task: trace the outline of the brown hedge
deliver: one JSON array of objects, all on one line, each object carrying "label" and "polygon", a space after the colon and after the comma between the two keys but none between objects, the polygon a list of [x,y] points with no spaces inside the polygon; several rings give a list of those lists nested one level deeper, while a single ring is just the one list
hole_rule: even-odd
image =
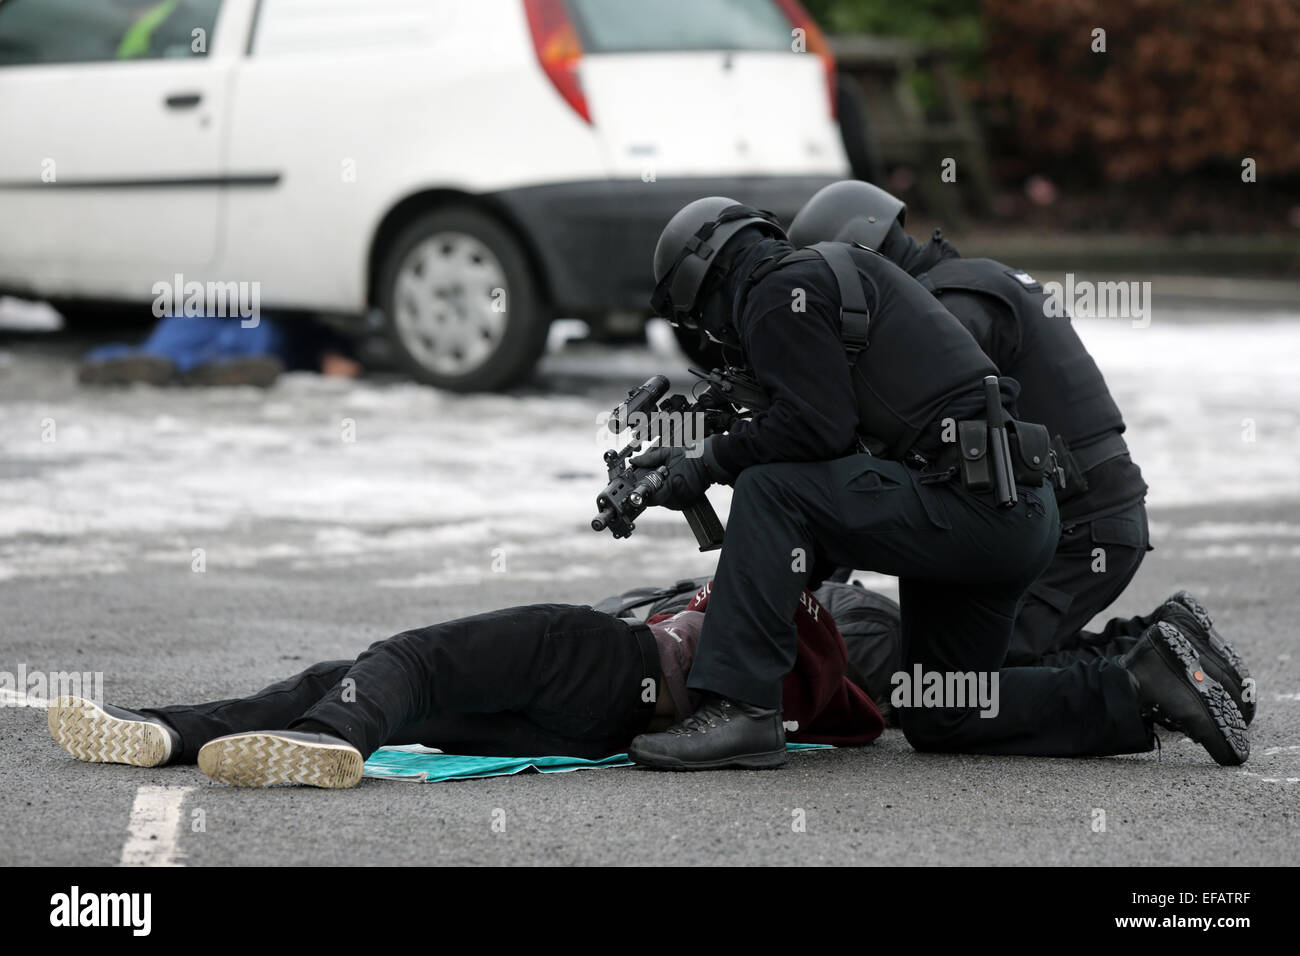
[{"label": "brown hedge", "polygon": [[[1256,159],[1259,180],[1300,172],[1300,0],[985,0],[989,49],[984,94],[1010,102],[1023,151],[1045,157],[1090,156],[1109,180],[1122,181],[1185,173],[1218,159],[1239,165],[1245,156]],[[1092,53],[1094,27],[1106,30],[1106,53]]]}]

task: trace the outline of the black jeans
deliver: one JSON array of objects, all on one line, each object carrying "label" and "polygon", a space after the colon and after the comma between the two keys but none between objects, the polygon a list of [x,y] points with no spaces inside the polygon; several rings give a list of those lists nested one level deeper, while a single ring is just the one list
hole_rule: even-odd
[{"label": "black jeans", "polygon": [[354,661],[322,662],[246,698],[143,710],[166,720],[182,737],[179,762],[195,762],[199,748],[216,737],[245,731],[291,729],[305,721],[324,725],[368,756],[384,744],[420,743],[454,753],[496,756],[568,755],[593,759],[624,751],[628,743],[650,723],[661,678],[658,650],[650,630],[583,606],[539,604],[494,611],[402,633],[371,646]]},{"label": "black jeans", "polygon": [[1066,668],[1002,668],[1021,597],[1053,558],[1059,530],[1055,499],[1049,487],[1021,488],[1016,506],[1000,510],[989,495],[970,493],[955,483],[922,485],[916,472],[897,462],[859,454],[830,462],[759,465],[745,469],[737,480],[724,544],[689,686],[761,706],[779,706],[781,677],[793,667],[797,645],[792,619],[815,558],[899,576],[904,665],[910,675],[917,664],[926,672],[997,674],[999,699],[997,716],[984,717],[976,707],[908,707],[899,709],[903,731],[916,749],[1032,755],[1097,755],[1145,751],[1154,746],[1127,673],[1107,660],[1080,662]]},{"label": "black jeans", "polygon": [[1050,565],[1029,588],[1017,618],[1006,664],[1014,666],[1040,664],[1064,666],[1083,656],[1093,657],[1118,656],[1134,644],[1142,632],[1129,633],[1130,627],[1116,622],[1106,639],[1082,630],[1091,619],[1113,603],[1133,579],[1149,548],[1148,520],[1144,503],[1139,503],[1115,514],[1064,527]]}]

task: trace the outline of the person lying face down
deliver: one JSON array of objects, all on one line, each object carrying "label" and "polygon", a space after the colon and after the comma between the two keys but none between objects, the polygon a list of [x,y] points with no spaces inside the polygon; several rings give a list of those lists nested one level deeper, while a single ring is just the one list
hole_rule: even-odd
[{"label": "person lying face down", "polygon": [[[492,611],[403,632],[374,644],[356,659],[321,662],[244,698],[130,710],[74,697],[58,697],[47,710],[51,736],[69,753],[82,760],[149,767],[196,763],[212,780],[238,786],[297,784],[339,789],[359,783],[365,758],[383,745],[418,743],[459,754],[493,756],[563,755],[594,759],[623,752],[638,733],[670,727],[696,709],[684,682],[694,657],[711,588],[706,584],[682,612],[652,617],[647,625],[577,605],[535,604]],[[801,742],[865,746],[884,730],[880,713],[863,689],[847,679],[845,643],[829,614],[807,591],[796,615],[799,659],[783,684],[785,721],[790,739]]]}]

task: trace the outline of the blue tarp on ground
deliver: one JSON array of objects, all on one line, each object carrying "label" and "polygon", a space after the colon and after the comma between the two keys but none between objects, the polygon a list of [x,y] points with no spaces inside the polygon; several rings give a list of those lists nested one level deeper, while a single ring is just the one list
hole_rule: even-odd
[{"label": "blue tarp on ground", "polygon": [[[534,757],[489,757],[446,754],[415,746],[407,747],[384,747],[377,751],[364,763],[364,775],[368,777],[433,782],[511,775],[530,770],[546,773],[633,766],[624,753],[597,760],[560,756]],[[788,751],[834,749],[828,745],[787,743]]]},{"label": "blue tarp on ground", "polygon": [[91,350],[86,356],[86,361],[97,362],[143,354],[162,357],[172,361],[178,373],[184,374],[202,365],[263,356],[280,358],[287,370],[320,370],[320,353],[328,349],[349,353],[349,347],[338,334],[327,328],[307,321],[279,321],[263,316],[247,327],[239,318],[199,316],[165,316],[155,326],[146,340],[137,347],[122,343],[106,344]]},{"label": "blue tarp on ground", "polygon": [[85,356],[90,361],[116,359],[141,353],[169,358],[181,374],[204,364],[263,355],[279,355],[287,350],[287,338],[281,326],[268,319],[261,320],[254,326],[244,327],[239,320],[203,316],[185,317],[163,317],[139,348],[123,344],[109,344],[94,349]]}]

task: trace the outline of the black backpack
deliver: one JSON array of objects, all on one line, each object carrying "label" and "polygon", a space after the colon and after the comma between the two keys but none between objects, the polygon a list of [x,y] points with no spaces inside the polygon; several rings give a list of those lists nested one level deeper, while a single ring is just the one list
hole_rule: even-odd
[{"label": "black backpack", "polygon": [[[893,675],[902,669],[901,613],[897,603],[858,584],[827,581],[813,593],[816,599],[828,610],[845,640],[848,658],[847,677],[871,697],[888,724],[896,724],[897,720],[889,701]],[[661,613],[674,614],[686,607],[694,596],[711,578],[683,579],[667,587],[642,587],[609,597],[593,606],[596,610],[616,616],[641,620]],[[643,619],[635,613],[638,608],[646,608]]]},{"label": "black backpack", "polygon": [[893,675],[902,670],[901,611],[896,602],[859,584],[827,581],[814,592],[814,596],[830,613],[844,638],[848,656],[847,676],[870,696],[888,725],[897,725],[897,716],[890,704]]}]

